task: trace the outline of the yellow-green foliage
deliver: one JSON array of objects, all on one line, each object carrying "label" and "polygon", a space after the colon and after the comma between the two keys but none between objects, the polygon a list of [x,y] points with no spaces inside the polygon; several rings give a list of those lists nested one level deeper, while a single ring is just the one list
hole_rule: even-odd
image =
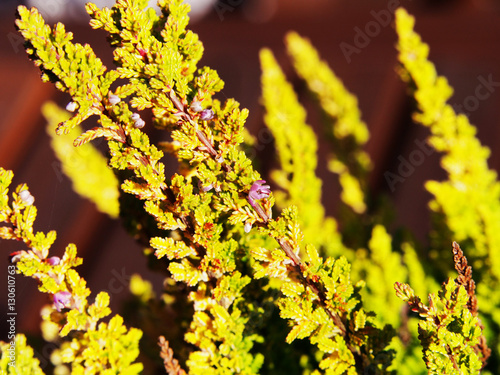
[{"label": "yellow-green foliage", "polygon": [[370,167],[370,157],[360,148],[368,141],[369,134],[366,124],[362,121],[356,98],[346,90],[340,79],[335,75],[325,62],[321,61],[317,52],[307,40],[302,38],[297,33],[289,33],[286,39],[288,51],[297,72],[306,82],[310,91],[314,94],[326,116],[328,127],[327,132],[332,143],[332,154],[329,166],[331,171],[338,174],[340,183],[342,187],[341,199],[357,213],[363,213],[366,209],[366,174]]},{"label": "yellow-green foliage", "polygon": [[[361,295],[375,313],[378,324],[390,324],[398,328],[402,323],[401,314],[393,312],[402,310],[403,303],[394,293],[393,285],[396,281],[413,280],[406,267],[411,267],[416,275],[423,274],[423,270],[409,243],[401,244],[408,253],[409,263],[403,264],[402,255],[393,249],[392,240],[382,225],[375,225],[364,247],[352,250],[343,245],[334,220],[330,218],[324,218],[324,210],[321,204],[320,180],[315,176],[317,144],[313,131],[305,122],[306,114],[297,97],[269,50],[261,51],[263,101],[266,111],[264,119],[274,136],[281,169],[274,171],[273,178],[285,192],[276,192],[277,203],[283,205],[294,203],[299,207],[299,219],[304,228],[304,241],[313,243],[330,255],[344,255],[353,262],[352,273],[356,278],[365,280],[367,286],[361,290]],[[319,59],[319,55],[309,43],[294,32],[287,36],[287,45],[298,73],[304,78],[317,98],[323,111],[330,114],[328,124],[337,131],[330,129],[330,138],[346,148],[346,136],[357,141],[350,145],[352,156],[347,159],[358,178],[354,178],[345,167],[340,175],[355,179],[357,189],[347,189],[351,192],[359,192],[361,199],[350,202],[363,210],[356,209],[352,220],[368,223],[362,216],[365,209],[362,186],[366,189],[366,174],[370,158],[358,147],[366,141],[367,133],[366,125],[361,121],[356,99],[345,88],[326,64]],[[398,349],[397,366],[399,373],[415,373],[422,369],[423,363],[410,360],[416,349],[416,323],[412,318],[403,332],[407,337],[413,335],[414,342],[408,347],[398,338],[394,339],[392,345]],[[429,285],[424,276],[418,285]],[[338,157],[345,156],[346,150],[341,150]],[[336,226],[329,228],[330,223]]]},{"label": "yellow-green foliage", "polygon": [[312,128],[306,124],[306,112],[299,102],[291,85],[287,81],[282,71],[269,50],[261,50],[263,104],[266,110],[264,121],[273,134],[281,168],[273,171],[272,176],[277,185],[284,190],[275,193],[278,206],[283,207],[293,204],[298,207],[300,215],[300,221],[304,229],[305,240],[319,247],[325,247],[328,254],[342,254],[343,248],[337,228],[337,222],[332,218],[325,218],[324,208],[321,202],[321,180],[316,176],[317,158],[317,140]]},{"label": "yellow-green foliage", "polygon": [[410,308],[423,318],[419,324],[419,338],[423,347],[424,359],[430,374],[478,374],[491,353],[486,345],[481,323],[477,315],[477,300],[475,294],[475,284],[472,278],[472,272],[462,251],[455,241],[453,247],[454,262],[458,277],[444,282],[438,296],[430,294],[428,299],[429,306],[424,305],[408,284],[396,283],[395,288],[399,297],[409,304]]},{"label": "yellow-green foliage", "polygon": [[427,60],[429,48],[413,30],[414,19],[402,10],[397,13],[397,30],[399,37],[398,48],[400,52],[399,58],[402,64],[401,74],[404,79],[411,82],[415,87],[414,95],[418,105],[419,112],[414,115],[415,120],[430,129],[429,143],[438,151],[442,153],[441,165],[448,174],[448,181],[428,181],[425,187],[436,197],[430,203],[431,210],[441,214],[453,236],[459,241],[470,241],[474,247],[474,252],[470,254],[472,264],[477,271],[488,270],[484,276],[490,275],[498,279],[500,275],[500,184],[497,180],[497,174],[489,168],[487,162],[490,152],[475,136],[476,130],[465,115],[455,113],[451,105],[447,103],[453,92],[445,77],[439,76],[433,64]]},{"label": "yellow-green foliage", "polygon": [[423,319],[419,324],[420,338],[424,347],[424,358],[430,373],[437,374],[462,374],[467,373],[478,374],[483,364],[479,355],[475,351],[475,347],[479,342],[481,335],[481,328],[477,317],[473,316],[467,308],[468,297],[467,292],[463,286],[457,284],[454,280],[450,279],[444,286],[438,296],[431,294],[429,300],[429,306],[422,304],[411,288],[404,284],[398,286],[397,291],[403,300],[409,302],[413,310],[419,313]]},{"label": "yellow-green foliage", "polygon": [[43,371],[39,368],[39,360],[34,357],[33,349],[26,344],[26,337],[22,334],[17,334],[8,343],[0,342],[0,352],[1,350],[0,367],[1,373],[7,375],[16,375],[20,374],[27,375],[43,375]]},{"label": "yellow-green foliage", "polygon": [[[39,291],[52,295],[54,306],[43,315],[43,319],[57,326],[61,338],[69,336],[69,340],[64,342],[60,349],[63,363],[71,364],[73,374],[83,374],[86,368],[93,368],[98,372],[138,374],[142,369],[142,364],[134,362],[138,355],[138,343],[142,332],[136,328],[127,329],[123,324],[123,319],[118,315],[113,316],[109,323],[98,322],[111,314],[109,307],[109,295],[105,292],[98,293],[93,304],[88,301],[90,290],[86,287],[86,283],[74,268],[83,262],[76,255],[76,248],[74,244],[67,245],[63,258],[49,256],[49,250],[56,238],[56,233],[52,231],[46,234],[42,232],[34,232],[33,227],[37,213],[33,198],[26,184],[19,185],[12,194],[12,199],[9,199],[9,188],[14,174],[0,167],[0,224],[0,238],[21,241],[29,248],[12,254],[18,273],[37,280]],[[19,348],[26,351],[25,356],[29,356],[29,350],[24,348],[22,337]],[[21,360],[20,366],[26,366]]]},{"label": "yellow-green foliage", "polygon": [[[82,196],[89,199],[95,203],[98,209],[114,218],[118,216],[119,212],[119,186],[118,181],[113,172],[107,165],[107,160],[94,146],[89,143],[83,145],[77,148],[72,145],[73,140],[83,132],[80,126],[76,126],[67,134],[56,136],[55,131],[56,127],[62,122],[66,121],[70,118],[70,114],[51,102],[49,102],[43,105],[42,111],[44,116],[48,122],[47,131],[51,138],[51,145],[57,157],[61,164],[61,169],[72,182],[74,191]],[[59,169],[59,165],[54,167]]]},{"label": "yellow-green foliage", "polygon": [[[365,299],[367,304],[378,307],[376,311],[379,319],[384,323],[399,326],[401,317],[393,312],[401,310],[401,302],[395,295],[392,289],[387,289],[387,285],[392,285],[397,281],[402,280],[406,280],[408,276],[406,267],[401,266],[402,263],[401,254],[392,250],[391,237],[383,226],[378,225],[373,228],[372,236],[368,244],[368,249],[359,249],[355,255],[360,259],[359,264],[365,267],[359,272],[366,284],[368,291],[365,295]],[[371,266],[366,266],[363,261],[366,257]],[[386,271],[391,269],[391,273]]]},{"label": "yellow-green foliage", "polygon": [[[437,260],[449,259],[448,254],[442,254],[442,244],[451,237],[467,246],[469,260],[475,272],[475,278],[479,281],[477,293],[481,311],[488,320],[492,320],[497,333],[500,326],[500,314],[498,310],[500,303],[500,184],[497,179],[497,174],[488,167],[487,161],[490,151],[480,143],[476,136],[476,130],[464,114],[456,114],[452,106],[447,103],[453,92],[445,77],[439,76],[433,64],[427,60],[429,48],[413,30],[414,19],[403,10],[399,10],[396,15],[396,27],[399,37],[398,47],[402,78],[412,84],[419,112],[414,115],[415,120],[430,129],[431,133],[428,142],[438,151],[442,153],[441,165],[448,175],[448,179],[444,181],[430,181],[425,184],[427,190],[433,194],[434,198],[429,204],[431,210],[436,213],[435,224],[433,257]],[[499,345],[498,334],[491,337],[493,345]]]},{"label": "yellow-green foliage", "polygon": [[[275,144],[280,162],[280,169],[273,172],[273,178],[284,191],[276,191],[277,203],[282,206],[292,203],[297,204],[299,211],[299,219],[304,229],[304,240],[324,249],[327,254],[343,254],[353,261],[352,274],[366,282],[367,286],[360,291],[365,301],[376,313],[376,321],[380,324],[390,324],[397,328],[401,323],[401,315],[393,312],[401,310],[403,303],[395,294],[392,286],[395,282],[408,279],[407,268],[402,266],[402,255],[392,249],[391,238],[382,225],[375,225],[366,248],[350,249],[343,245],[334,220],[324,217],[324,210],[321,201],[321,183],[315,173],[316,166],[317,142],[313,131],[305,122],[306,114],[297,97],[271,53],[265,50],[261,51],[263,102],[266,112],[264,119],[275,138]],[[299,54],[301,64],[309,64],[312,71],[312,62],[318,65],[316,69],[329,78],[323,80],[322,91],[332,92],[343,98],[336,105],[336,112],[344,114],[331,119],[329,124],[335,128],[341,122],[352,117],[357,121],[350,120],[351,127],[363,129],[362,134],[367,134],[365,125],[360,121],[355,99],[347,91],[325,64],[319,60],[317,52],[303,39],[296,34],[289,34],[288,43],[303,54]],[[399,373],[415,371],[422,367],[409,362],[409,353],[402,354],[404,350],[413,351],[416,345],[406,348],[399,338],[394,338],[392,345],[399,349],[397,364]],[[318,87],[321,82],[315,82],[316,76],[309,72],[309,86]],[[344,134],[336,133],[331,135],[339,143],[346,135],[344,130]],[[360,160],[368,160],[366,155],[359,149],[353,148],[352,153],[365,155]],[[416,325],[412,323],[413,330],[406,335],[413,334],[416,340]],[[365,180],[355,180],[360,182],[357,186],[365,185]],[[328,102],[323,98],[321,105],[326,106]],[[415,268],[420,265],[416,258],[417,262],[411,267]],[[294,60],[297,69],[298,56]],[[362,170],[358,164],[357,172]],[[335,102],[331,98],[330,105]],[[313,56],[306,58],[306,54]]]},{"label": "yellow-green foliage", "polygon": [[[466,343],[484,342],[469,271],[456,266],[460,277],[447,283],[438,300],[432,297],[429,309],[418,303],[407,281],[422,295],[434,290],[437,283],[426,272],[432,268],[419,262],[414,242],[394,240],[368,203],[367,173],[371,162],[362,148],[369,136],[355,100],[306,40],[291,32],[286,39],[293,66],[317,99],[324,114],[333,150],[329,166],[339,177],[343,200],[349,212],[343,234],[337,228],[336,220],[326,217],[321,201],[321,182],[317,177],[317,139],[305,120],[305,112],[269,49],[261,52],[263,97],[266,123],[274,135],[279,164],[271,176],[281,189],[274,194],[241,148],[250,138],[243,127],[249,114],[233,98],[221,102],[213,97],[225,85],[215,70],[198,66],[204,48],[197,35],[187,29],[189,6],[178,0],[159,0],[160,14],[147,7],[148,0],[118,0],[113,7],[100,9],[92,3],[86,5],[91,27],[106,31],[113,50],[114,67],[105,67],[90,46],[75,44],[61,23],[49,28],[36,9],[19,8],[17,26],[25,39],[28,55],[42,71],[42,78],[71,96],[69,110],[76,110],[72,118],[59,120],[60,113],[53,108],[48,110],[58,134],[71,134],[75,148],[101,137],[109,147],[109,166],[119,175],[122,199],[121,213],[129,230],[149,248],[145,251],[160,260],[155,264],[168,274],[161,302],[157,300],[148,282],[135,276],[131,285],[140,315],[147,319],[145,337],[172,336],[181,365],[191,374],[354,374],[423,373],[425,365],[430,372],[462,370],[474,373],[483,365],[487,350],[480,356]],[[99,320],[110,315],[108,294],[101,292],[89,303],[90,289],[74,269],[80,262],[74,245],[68,245],[63,259],[48,256],[56,233],[32,233],[36,210],[27,186],[20,185],[9,200],[8,190],[13,174],[0,169],[0,238],[22,240],[29,249],[14,255],[18,272],[38,280],[40,291],[53,295],[53,305],[43,310],[45,338],[68,337],[52,357],[53,365],[71,364],[73,374],[134,374],[144,369],[136,361],[141,330],[126,327],[118,314],[105,323]],[[428,80],[429,63],[424,53],[402,52],[402,62],[421,61],[414,71],[407,67],[407,79],[414,74],[425,78],[415,95],[422,108],[418,121],[442,121],[442,113],[426,103],[427,94],[446,99],[449,92],[438,78]],[[456,175],[448,184],[457,190],[473,182],[459,168],[474,166],[461,161],[446,142],[460,132],[433,131],[432,146],[453,155],[442,164]],[[411,30],[412,20],[401,11],[397,13],[400,45],[422,50],[422,44]],[[63,166],[69,175],[110,173],[92,150],[76,170]],[[184,374],[167,343],[161,338],[161,361],[168,373]],[[492,265],[486,256],[490,238],[485,233],[471,262],[482,270]],[[410,317],[402,305],[405,301],[425,319],[419,326],[425,361],[418,359],[416,317]],[[490,173],[475,207],[468,208],[470,213],[495,196],[485,188],[497,191],[495,176]],[[179,170],[168,178],[162,161],[165,151],[179,161]],[[154,144],[142,129],[152,124],[171,141]],[[453,213],[437,192],[432,208],[446,216]],[[175,323],[151,324],[164,309],[176,317]],[[95,114],[99,126],[81,133],[80,122]],[[478,144],[461,119],[464,144]],[[54,148],[68,158],[66,139]],[[105,211],[117,214],[116,195]],[[142,119],[145,108],[153,114],[151,124]],[[443,310],[447,315],[446,325],[436,321]],[[448,232],[440,233],[444,237],[455,232],[452,220]],[[494,274],[480,278],[494,285]],[[464,236],[460,239],[472,239],[478,228]],[[126,205],[142,205],[143,211]],[[486,157],[479,150],[474,158]],[[108,175],[106,186],[114,184]]]}]

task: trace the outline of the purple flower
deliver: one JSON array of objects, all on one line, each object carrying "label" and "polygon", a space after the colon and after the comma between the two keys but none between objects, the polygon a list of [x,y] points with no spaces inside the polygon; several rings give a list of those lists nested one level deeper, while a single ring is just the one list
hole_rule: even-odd
[{"label": "purple flower", "polygon": [[214,116],[214,112],[210,109],[205,109],[200,112],[200,119],[204,121],[206,121],[211,120]]},{"label": "purple flower", "polygon": [[54,257],[51,257],[46,260],[48,264],[53,265],[51,266],[55,266],[59,264],[61,260],[60,259],[60,258],[56,256],[52,256]]},{"label": "purple flower", "polygon": [[53,299],[54,304],[56,309],[60,312],[62,309],[67,308],[71,308],[73,303],[71,293],[67,291],[61,291],[54,294]]},{"label": "purple flower", "polygon": [[256,203],[255,201],[259,199],[267,198],[271,192],[270,187],[269,185],[263,185],[267,182],[264,180],[256,180],[252,185],[248,194],[248,198],[249,202],[254,208],[256,207]]}]

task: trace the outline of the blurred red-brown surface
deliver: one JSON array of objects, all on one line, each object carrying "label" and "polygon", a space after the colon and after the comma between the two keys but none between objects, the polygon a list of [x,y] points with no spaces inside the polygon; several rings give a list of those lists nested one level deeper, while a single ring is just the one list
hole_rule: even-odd
[{"label": "blurred red-brown surface", "polygon": [[[391,191],[384,177],[386,171],[396,173],[401,157],[406,158],[427,135],[427,130],[410,122],[410,104],[405,87],[396,74],[396,36],[392,25],[380,26],[380,12],[400,3],[392,0],[376,1],[321,0],[309,1],[233,1],[224,7],[212,8],[206,16],[190,26],[204,43],[205,51],[201,64],[215,68],[226,83],[220,99],[234,97],[250,110],[249,127],[254,134],[263,127],[260,94],[258,51],[265,46],[271,48],[286,71],[291,72],[282,40],[287,31],[294,30],[309,38],[348,88],[358,97],[361,110],[371,132],[371,138],[366,148],[376,165],[370,176],[372,191],[387,191],[397,207],[397,225],[408,226],[424,242],[430,216],[427,206],[430,195],[422,188],[425,180],[443,178],[437,154],[429,155],[411,175]],[[84,263],[79,269],[93,291],[106,290],[111,292],[113,309],[128,295],[126,281],[131,274],[137,272],[147,275],[160,287],[161,277],[148,271],[139,246],[127,236],[119,223],[98,212],[93,204],[82,199],[73,192],[67,178],[59,178],[40,107],[47,100],[53,100],[65,106],[70,97],[56,91],[51,83],[41,83],[39,71],[28,59],[14,25],[16,2],[2,4],[0,30],[0,165],[15,172],[14,186],[25,181],[35,197],[39,215],[34,229],[44,231],[57,230],[58,238],[53,249],[55,255],[61,255],[67,243],[75,243]],[[451,102],[457,106],[466,104],[471,122],[477,126],[479,139],[491,149],[490,167],[500,170],[500,130],[497,124],[500,117],[500,91],[497,84],[485,100],[467,101],[484,79],[500,83],[500,11],[494,0],[456,1],[401,1],[417,19],[416,29],[431,48],[430,56],[441,74],[445,75],[456,90]],[[32,334],[39,333],[39,309],[48,301],[46,296],[36,292],[36,283],[18,276],[16,293],[17,331]],[[64,21],[78,42],[89,42],[107,66],[112,66],[110,50],[100,32],[90,30],[85,22],[80,22]],[[327,173],[322,155],[318,171],[324,177],[323,194],[329,213],[334,215],[339,193],[335,176]],[[368,44],[347,57],[340,47],[343,42],[356,47],[354,39],[358,31],[372,26]],[[0,240],[0,275],[6,274],[9,253],[23,248],[21,244]],[[0,284],[0,339],[6,339],[5,323],[7,284],[5,276]],[[321,151],[326,147],[320,142]]]}]

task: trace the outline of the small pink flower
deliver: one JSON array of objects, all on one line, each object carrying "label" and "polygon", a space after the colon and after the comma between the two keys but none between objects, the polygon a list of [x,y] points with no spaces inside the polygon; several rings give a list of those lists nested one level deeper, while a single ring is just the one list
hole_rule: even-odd
[{"label": "small pink flower", "polygon": [[109,102],[111,105],[115,105],[119,103],[121,100],[117,95],[111,94],[108,97]]},{"label": "small pink flower", "polygon": [[210,191],[213,187],[213,186],[214,185],[210,184],[207,186],[202,187],[202,189],[205,193],[206,192]]},{"label": "small pink flower", "polygon": [[54,257],[51,257],[46,260],[48,264],[53,265],[51,266],[55,266],[59,264],[61,260],[60,259],[60,258],[56,256],[52,256]]},{"label": "small pink flower", "polygon": [[61,291],[54,294],[53,299],[53,300],[56,310],[60,312],[62,309],[67,308],[71,308],[73,304],[73,299],[71,293],[67,291]]},{"label": "small pink flower", "polygon": [[144,120],[140,119],[134,122],[134,127],[137,128],[142,128],[146,125],[145,124]]},{"label": "small pink flower", "polygon": [[134,127],[137,128],[141,128],[145,126],[145,124],[144,119],[143,121],[138,113],[133,113],[131,117],[134,122]]},{"label": "small pink flower", "polygon": [[200,182],[202,181],[198,181],[198,188],[203,191],[206,192],[207,192],[213,189],[213,185],[211,182],[209,185],[205,186]]},{"label": "small pink flower", "polygon": [[144,58],[147,54],[147,50],[146,50],[142,48],[139,48],[137,49],[141,57]]},{"label": "small pink flower", "polygon": [[208,121],[212,119],[214,116],[214,112],[210,109],[205,109],[200,112],[200,119],[204,121]]},{"label": "small pink flower", "polygon": [[248,194],[248,199],[250,204],[255,208],[256,204],[256,200],[262,199],[264,198],[268,198],[270,193],[271,193],[270,187],[269,185],[265,185],[266,181],[264,180],[256,180],[252,185],[250,190]]},{"label": "small pink flower", "polygon": [[33,204],[34,202],[34,198],[29,191],[30,190],[23,190],[19,192],[19,196],[24,203],[28,206]]}]

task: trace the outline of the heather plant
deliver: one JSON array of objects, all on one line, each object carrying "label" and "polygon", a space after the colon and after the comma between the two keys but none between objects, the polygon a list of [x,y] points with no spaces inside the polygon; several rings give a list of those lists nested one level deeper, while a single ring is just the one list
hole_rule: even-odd
[{"label": "heather plant", "polygon": [[[157,297],[150,283],[137,274],[130,281],[131,299],[119,315],[110,311],[107,292],[92,293],[76,269],[82,262],[73,243],[68,245],[62,258],[49,254],[57,233],[35,232],[36,202],[25,183],[11,189],[13,171],[0,170],[0,239],[22,241],[27,249],[12,254],[9,270],[37,280],[39,291],[51,295],[53,303],[42,310],[44,339],[58,344],[50,358],[56,374],[136,374],[140,373],[197,374],[421,374],[478,374],[498,366],[500,325],[498,281],[500,206],[498,177],[487,165],[488,150],[475,138],[475,128],[446,102],[453,91],[428,60],[428,47],[413,30],[414,19],[401,8],[396,13],[400,74],[415,101],[414,121],[430,128],[429,145],[442,154],[440,163],[449,176],[446,181],[428,181],[425,188],[434,196],[429,206],[434,215],[428,263],[412,236],[390,234],[388,198],[372,197],[367,180],[372,162],[363,147],[369,136],[355,99],[307,40],[292,32],[285,39],[292,65],[313,95],[324,118],[324,135],[331,143],[328,168],[339,177],[342,205],[337,218],[328,217],[321,201],[321,181],[317,175],[317,136],[306,122],[306,112],[270,50],[261,50],[263,119],[273,135],[278,164],[268,177],[261,177],[244,151],[254,140],[244,126],[248,113],[235,99],[216,99],[224,84],[214,69],[198,66],[204,46],[188,27],[189,6],[178,0],[159,0],[160,14],[147,7],[147,0],[118,0],[111,9],[86,4],[92,28],[105,30],[113,50],[114,68],[105,67],[90,46],[72,42],[72,36],[61,23],[49,28],[36,9],[18,8],[17,26],[25,40],[26,51],[46,80],[71,97],[65,111],[50,103],[43,106],[54,149],[61,162],[56,166],[72,180],[74,189],[94,201],[101,211],[120,218],[132,237],[143,245],[154,269],[165,274],[164,291]],[[1,343],[0,369],[7,374],[43,374],[25,335],[18,334]],[[153,142],[144,130],[157,127],[169,141]],[[167,157],[176,159],[178,168],[170,177],[165,173]],[[91,144],[94,140],[107,142],[106,158]],[[97,117],[98,126],[84,131],[87,118]]]}]

